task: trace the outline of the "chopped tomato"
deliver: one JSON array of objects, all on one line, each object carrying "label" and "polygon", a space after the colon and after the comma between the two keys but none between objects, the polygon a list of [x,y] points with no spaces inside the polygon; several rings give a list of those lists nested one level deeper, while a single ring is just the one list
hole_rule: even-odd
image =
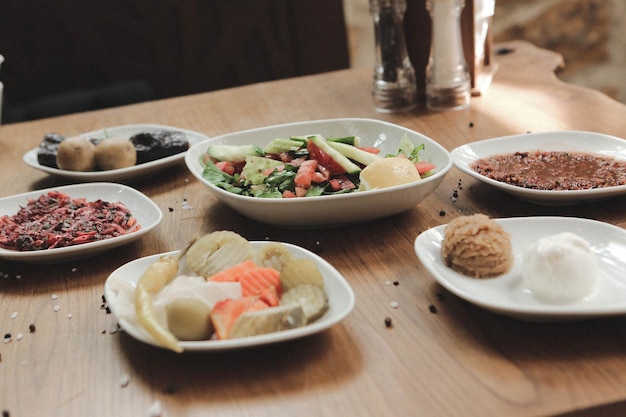
[{"label": "chopped tomato", "polygon": [[348,189],[355,189],[356,185],[345,175],[341,175],[329,180],[329,185],[333,191],[338,191]]},{"label": "chopped tomato", "polygon": [[379,149],[381,148],[374,147],[358,146],[357,148],[366,152],[368,152],[374,154],[379,154],[381,150]]},{"label": "chopped tomato", "polygon": [[420,161],[415,164],[415,166],[419,174],[423,174],[436,168],[437,167],[433,164],[426,161]]},{"label": "chopped tomato", "polygon": [[323,166],[318,164],[317,169],[317,170],[314,174],[312,180],[315,183],[322,183],[329,180],[330,176],[330,171],[329,173],[328,169]]},{"label": "chopped tomato", "polygon": [[293,192],[289,190],[284,190],[282,194],[282,198],[295,198],[296,196],[297,195]]},{"label": "chopped tomato", "polygon": [[241,173],[244,165],[245,165],[245,161],[240,162],[222,161],[215,161],[214,164],[221,170],[226,173],[230,175],[234,175],[236,173]]},{"label": "chopped tomato", "polygon": [[294,181],[297,187],[310,188],[312,183],[314,174],[315,174],[318,163],[315,159],[305,161],[300,165],[296,173]]},{"label": "chopped tomato", "polygon": [[222,171],[232,176],[235,172],[235,168],[232,162],[226,161],[220,161],[215,163],[216,167],[220,169]]},{"label": "chopped tomato", "polygon": [[305,188],[296,186],[295,189],[295,196],[298,197],[306,197],[307,193],[307,189]]},{"label": "chopped tomato", "polygon": [[339,164],[329,155],[317,146],[310,140],[309,140],[307,145],[307,149],[312,160],[317,160],[319,164],[327,168],[331,175],[342,174],[347,171]]}]

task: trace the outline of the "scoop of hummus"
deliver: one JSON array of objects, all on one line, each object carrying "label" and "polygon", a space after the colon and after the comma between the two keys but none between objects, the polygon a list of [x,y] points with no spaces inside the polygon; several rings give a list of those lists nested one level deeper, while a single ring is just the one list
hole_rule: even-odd
[{"label": "scoop of hummus", "polygon": [[445,227],[441,251],[442,259],[447,266],[458,272],[473,278],[489,278],[498,276],[508,272],[512,265],[514,259],[510,236],[500,224],[483,214],[475,214],[456,218]]}]

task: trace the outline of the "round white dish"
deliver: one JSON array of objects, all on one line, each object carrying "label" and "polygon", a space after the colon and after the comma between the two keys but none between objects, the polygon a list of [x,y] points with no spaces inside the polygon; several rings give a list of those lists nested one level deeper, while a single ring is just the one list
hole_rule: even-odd
[{"label": "round white dish", "polygon": [[[104,181],[108,182],[132,180],[144,177],[157,171],[163,170],[178,163],[184,159],[185,152],[157,160],[148,162],[130,167],[112,170],[103,171],[81,172],[64,170],[50,167],[39,164],[37,156],[38,148],[35,148],[24,154],[23,159],[26,164],[34,168],[52,175],[63,177],[82,182],[99,182]],[[115,136],[128,137],[141,132],[160,130],[177,131],[183,132],[187,137],[189,141],[190,147],[200,142],[208,139],[208,137],[200,133],[184,129],[169,126],[153,124],[134,124],[110,127],[81,134],[79,135],[91,138],[101,138],[105,137],[105,131],[108,136]]]},{"label": "round white dish", "polygon": [[89,183],[57,187],[30,192],[0,199],[0,216],[16,214],[21,206],[25,206],[29,199],[34,199],[51,191],[58,191],[66,194],[72,198],[84,198],[88,201],[94,201],[100,199],[110,202],[122,202],[131,212],[141,226],[140,230],[121,236],[99,241],[73,246],[35,251],[17,251],[0,248],[0,259],[31,263],[57,263],[95,255],[132,242],[137,240],[157,226],[162,221],[162,212],[156,204],[144,194],[126,185],[111,183]]},{"label": "round white dish", "polygon": [[[515,259],[512,269],[504,275],[488,279],[479,279],[471,278],[456,272],[445,265],[441,258],[440,251],[446,225],[437,226],[422,233],[415,239],[415,249],[418,259],[440,284],[454,294],[476,305],[499,314],[530,321],[548,321],[586,319],[597,317],[626,314],[626,281],[624,274],[626,267],[626,231],[619,227],[594,220],[566,217],[521,217],[515,218],[496,219],[510,235]],[[588,241],[597,258],[599,272],[598,281],[595,292],[582,299],[567,303],[556,304],[543,301],[535,296],[524,286],[521,265],[522,255],[526,248],[541,238],[566,231],[575,233]]]},{"label": "round white dish", "polygon": [[586,190],[558,191],[528,189],[503,183],[486,177],[477,173],[470,168],[471,164],[479,159],[498,154],[536,150],[555,151],[575,151],[595,153],[626,160],[626,140],[612,136],[593,132],[575,131],[560,131],[556,132],[532,133],[495,138],[471,143],[458,147],[451,151],[451,155],[454,165],[463,172],[483,182],[515,196],[519,199],[542,205],[570,205],[601,200],[626,194],[626,185]]},{"label": "round white dish", "polygon": [[[436,189],[452,166],[452,161],[447,150],[430,138],[412,130],[397,125],[377,120],[352,118],[354,119],[333,119],[292,123],[260,128],[223,135],[195,145],[186,154],[185,161],[192,174],[219,200],[241,214],[257,221],[281,227],[299,228],[324,227],[359,223],[400,213],[414,207]],[[421,158],[436,165],[435,174],[420,181],[408,184],[382,189],[338,195],[288,199],[257,198],[233,194],[213,185],[202,177],[204,167],[200,160],[209,145],[219,144],[240,145],[253,144],[263,147],[276,137],[285,137],[309,134],[320,134],[326,137],[356,135],[361,137],[363,146],[376,146],[382,148],[381,155],[397,152],[400,139],[406,134],[415,146],[425,143],[425,148],[420,154]]]},{"label": "round white dish", "polygon": [[[329,309],[320,319],[303,327],[268,334],[249,337],[225,340],[189,341],[179,342],[185,352],[196,351],[215,351],[230,350],[264,345],[296,339],[317,333],[327,329],[343,320],[353,308],[355,303],[354,292],[342,275],[331,265],[319,256],[305,249],[291,244],[283,243],[296,258],[308,258],[314,261],[324,278],[325,291],[328,297]],[[145,270],[162,256],[178,254],[178,250],[169,253],[150,256],[131,261],[112,272],[105,282],[104,291],[107,303],[122,329],[136,339],[148,344],[159,346],[141,327],[133,318],[123,312],[134,308],[121,293],[121,288],[129,285],[134,288]],[[251,242],[254,248],[258,248],[270,242]],[[180,273],[185,272],[184,256],[180,263]]]}]

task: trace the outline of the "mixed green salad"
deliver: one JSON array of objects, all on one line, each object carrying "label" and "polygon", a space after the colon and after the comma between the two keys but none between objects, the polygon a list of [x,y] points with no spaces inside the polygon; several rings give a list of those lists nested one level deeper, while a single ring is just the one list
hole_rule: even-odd
[{"label": "mixed green salad", "polygon": [[424,148],[424,144],[415,146],[406,135],[401,139],[396,153],[381,156],[381,148],[361,146],[360,136],[334,137],[325,138],[318,134],[308,135],[274,139],[263,148],[255,145],[230,145],[222,144],[210,145],[202,156],[204,166],[203,177],[212,184],[229,192],[246,196],[269,198],[281,198],[304,197],[349,193],[359,191],[360,182],[359,175],[364,167],[382,158],[393,156],[405,157],[411,160],[422,178],[432,175],[435,166],[429,162],[421,160],[419,154]]}]

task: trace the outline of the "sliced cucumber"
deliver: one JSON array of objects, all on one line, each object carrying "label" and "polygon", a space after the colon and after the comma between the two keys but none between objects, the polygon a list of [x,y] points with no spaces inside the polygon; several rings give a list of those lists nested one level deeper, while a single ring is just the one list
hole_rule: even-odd
[{"label": "sliced cucumber", "polygon": [[305,147],[308,141],[308,138],[315,135],[302,135],[298,136],[292,136],[291,135],[290,140],[298,141],[302,143],[303,144],[301,145]]},{"label": "sliced cucumber", "polygon": [[361,168],[346,157],[329,144],[321,135],[314,135],[309,137],[309,140],[328,155],[348,173],[351,174],[355,174],[360,172]]},{"label": "sliced cucumber", "polygon": [[270,142],[263,150],[267,154],[279,154],[291,151],[295,151],[302,147],[306,143],[299,140],[276,138]]},{"label": "sliced cucumber", "polygon": [[364,151],[354,146],[339,142],[334,142],[330,141],[327,143],[338,151],[343,155],[352,160],[364,165],[368,165],[382,158],[381,157],[370,152]]},{"label": "sliced cucumber", "polygon": [[354,146],[359,146],[361,138],[358,136],[345,136],[347,137],[333,138],[335,137],[327,138],[328,143],[329,142],[336,142]]},{"label": "sliced cucumber", "polygon": [[250,144],[251,145],[243,145],[239,146],[233,145],[212,145],[207,148],[208,155],[219,161],[242,162],[249,156],[263,156],[263,150],[258,146]]}]

